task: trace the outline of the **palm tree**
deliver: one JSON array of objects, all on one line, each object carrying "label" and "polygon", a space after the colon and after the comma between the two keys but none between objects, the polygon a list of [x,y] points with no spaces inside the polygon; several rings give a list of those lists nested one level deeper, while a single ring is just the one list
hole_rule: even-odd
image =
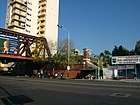
[{"label": "palm tree", "polygon": [[[100,63],[100,65],[101,67],[108,67],[111,64],[111,53],[108,50],[105,50],[104,53],[100,53],[100,57],[99,58],[100,58],[100,62],[102,61],[102,63]],[[102,65],[101,65],[102,64]]]}]

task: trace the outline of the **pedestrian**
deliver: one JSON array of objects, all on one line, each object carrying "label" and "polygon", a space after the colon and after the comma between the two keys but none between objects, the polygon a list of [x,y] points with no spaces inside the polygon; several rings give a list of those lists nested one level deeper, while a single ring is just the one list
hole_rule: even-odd
[{"label": "pedestrian", "polygon": [[38,72],[38,76],[36,77],[40,78],[40,72]]},{"label": "pedestrian", "polygon": [[63,78],[63,73],[60,74],[61,78],[62,80]]},{"label": "pedestrian", "polygon": [[55,74],[55,78],[57,78],[58,74],[56,72]]},{"label": "pedestrian", "polygon": [[41,78],[44,78],[44,74],[42,68],[40,72]]},{"label": "pedestrian", "polygon": [[135,72],[134,75],[134,80],[137,80],[137,76]]},{"label": "pedestrian", "polygon": [[100,79],[103,79],[103,70],[100,70],[100,74],[99,75]]}]

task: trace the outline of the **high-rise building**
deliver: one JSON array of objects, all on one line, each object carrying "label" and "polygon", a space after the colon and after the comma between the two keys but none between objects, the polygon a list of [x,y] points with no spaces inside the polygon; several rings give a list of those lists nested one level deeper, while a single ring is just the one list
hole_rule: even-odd
[{"label": "high-rise building", "polygon": [[7,5],[6,23],[5,28],[11,30],[19,32],[24,33],[31,35],[42,37],[45,37],[47,40],[49,44],[51,52],[54,53],[55,53],[57,45],[58,35],[58,29],[57,25],[58,23],[59,5],[59,0],[8,0]]}]

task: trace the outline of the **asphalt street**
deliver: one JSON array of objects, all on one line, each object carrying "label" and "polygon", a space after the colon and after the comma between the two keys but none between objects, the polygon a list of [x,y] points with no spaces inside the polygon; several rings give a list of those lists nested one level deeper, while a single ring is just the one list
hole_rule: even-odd
[{"label": "asphalt street", "polygon": [[116,81],[103,81],[83,80],[66,80],[48,79],[30,78],[4,77],[0,77],[0,105],[140,105],[140,82],[136,82]]}]

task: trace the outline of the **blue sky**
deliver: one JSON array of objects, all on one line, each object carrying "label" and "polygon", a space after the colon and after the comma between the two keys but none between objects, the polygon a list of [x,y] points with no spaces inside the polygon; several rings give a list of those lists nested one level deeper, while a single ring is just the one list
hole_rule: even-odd
[{"label": "blue sky", "polygon": [[[140,0],[60,0],[59,22],[59,23],[69,30],[71,39],[74,43],[74,47],[78,49],[82,52],[82,49],[86,47],[87,48],[89,48],[93,50],[95,54],[99,54],[105,50],[113,51],[114,45],[118,46],[121,45],[129,50],[130,50],[134,49],[135,45],[138,40],[140,40]],[[6,1],[8,0],[0,0],[0,28],[4,28],[5,21]],[[67,37],[67,33],[63,30],[59,28],[59,38],[62,39]]]}]

